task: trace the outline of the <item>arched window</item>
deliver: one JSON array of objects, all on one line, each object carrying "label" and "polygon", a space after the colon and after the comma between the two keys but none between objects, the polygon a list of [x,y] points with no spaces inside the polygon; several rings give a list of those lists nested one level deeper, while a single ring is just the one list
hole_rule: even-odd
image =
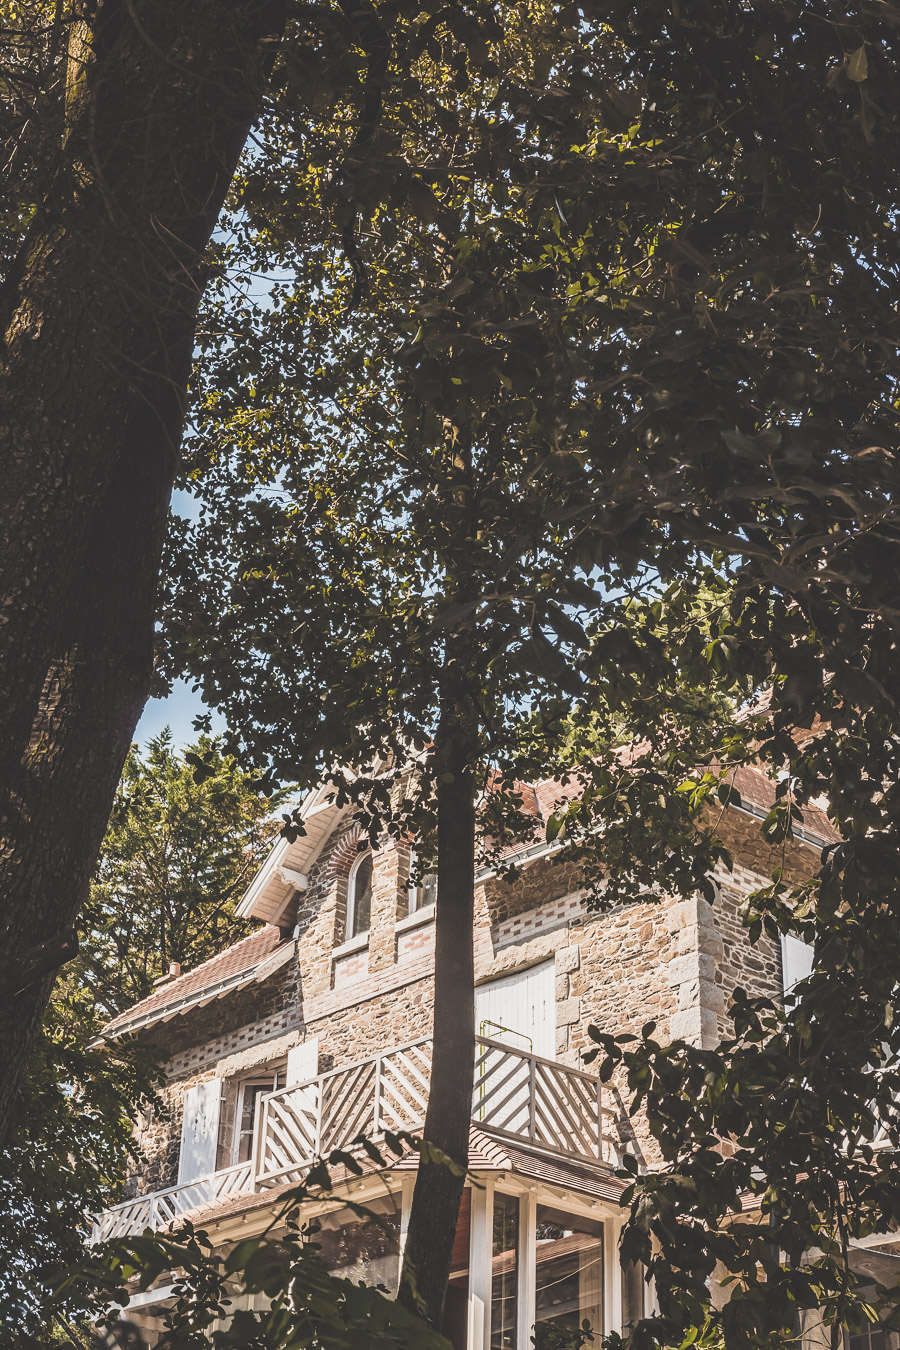
[{"label": "arched window", "polygon": [[370,926],[373,873],[373,860],[371,852],[366,852],[358,859],[351,870],[348,887],[346,932],[348,939],[368,931]]},{"label": "arched window", "polygon": [[408,913],[410,914],[435,903],[437,891],[437,873],[432,871],[417,875],[418,857],[416,850],[412,849],[410,855],[410,881],[408,893]]}]

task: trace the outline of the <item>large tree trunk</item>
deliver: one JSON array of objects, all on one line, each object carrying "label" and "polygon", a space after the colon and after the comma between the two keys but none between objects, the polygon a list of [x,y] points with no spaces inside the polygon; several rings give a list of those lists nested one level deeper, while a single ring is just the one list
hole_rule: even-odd
[{"label": "large tree trunk", "polygon": [[420,1299],[426,1320],[437,1329],[441,1326],[455,1234],[467,1166],[474,1065],[474,967],[475,767],[477,751],[477,724],[471,691],[472,671],[466,642],[450,639],[441,691],[441,709],[434,754],[437,773],[437,829],[438,851],[433,1031],[433,1069],[423,1133],[425,1140],[451,1159],[458,1171],[423,1157],[419,1164],[408,1227],[399,1298],[413,1309]]},{"label": "large tree trunk", "polygon": [[206,249],[250,126],[260,111],[265,82],[285,19],[282,0],[101,0],[92,29],[79,29],[67,135],[58,171],[5,287],[1,316],[6,342],[0,353],[0,452],[4,489],[4,526],[0,539],[0,851],[0,999],[7,1004],[0,1026],[0,1141],[50,985],[55,944],[74,921],[90,881],[124,757],[149,687],[156,578],[180,436]]}]

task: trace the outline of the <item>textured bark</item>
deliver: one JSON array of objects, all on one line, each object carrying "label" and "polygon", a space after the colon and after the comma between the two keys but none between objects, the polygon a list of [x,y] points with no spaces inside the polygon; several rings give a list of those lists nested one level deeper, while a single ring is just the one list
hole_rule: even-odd
[{"label": "textured bark", "polygon": [[433,1067],[423,1136],[463,1170],[457,1175],[445,1165],[422,1158],[417,1174],[406,1240],[399,1298],[413,1309],[419,1296],[427,1322],[440,1329],[467,1163],[474,1066],[474,952],[475,795],[473,773],[477,751],[477,724],[470,691],[471,668],[464,642],[450,640],[441,694],[441,714],[434,747],[437,770],[438,883],[435,930],[435,973],[433,1027]]},{"label": "textured bark", "polygon": [[[0,837],[0,973],[4,989],[16,988],[24,954],[72,925],[87,890],[123,761],[149,687],[156,579],[181,430],[197,311],[203,283],[202,258],[261,97],[283,21],[283,0],[101,0],[92,30],[78,35],[89,60],[72,86],[67,137],[59,169],[6,285],[1,311],[6,343],[0,351],[0,462],[5,515],[0,538]],[[15,1090],[53,978],[52,972],[15,995],[0,1024],[0,1141],[5,1130]]]}]

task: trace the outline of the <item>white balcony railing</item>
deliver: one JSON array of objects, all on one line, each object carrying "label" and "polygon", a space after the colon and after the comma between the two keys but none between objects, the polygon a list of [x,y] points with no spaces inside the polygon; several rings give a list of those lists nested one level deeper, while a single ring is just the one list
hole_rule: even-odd
[{"label": "white balcony railing", "polygon": [[[431,1073],[431,1042],[427,1038],[261,1097],[251,1160],[203,1178],[128,1201],[105,1211],[93,1224],[93,1242],[159,1228],[184,1215],[240,1193],[251,1193],[299,1180],[314,1160],[337,1149],[348,1149],[360,1134],[376,1142],[385,1130],[418,1130],[423,1125]],[[615,1114],[603,1104],[601,1084],[596,1076],[482,1037],[477,1036],[472,1119],[491,1134],[528,1143],[558,1155],[605,1163],[615,1161],[616,1146],[609,1130]]]}]

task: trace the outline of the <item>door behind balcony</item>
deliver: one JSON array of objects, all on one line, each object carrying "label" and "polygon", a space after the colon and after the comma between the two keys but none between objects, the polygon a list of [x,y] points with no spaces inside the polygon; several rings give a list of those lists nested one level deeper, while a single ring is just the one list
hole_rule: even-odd
[{"label": "door behind balcony", "polygon": [[551,960],[482,985],[476,989],[475,1010],[476,1034],[509,1044],[511,1048],[527,1051],[548,1058],[555,1058],[556,1047],[554,962]]}]

